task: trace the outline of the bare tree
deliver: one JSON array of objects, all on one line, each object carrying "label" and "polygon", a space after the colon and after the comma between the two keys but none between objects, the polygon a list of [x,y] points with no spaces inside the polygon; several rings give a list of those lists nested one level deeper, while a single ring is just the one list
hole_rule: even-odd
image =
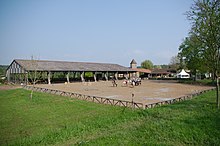
[{"label": "bare tree", "polygon": [[170,60],[170,64],[169,62],[170,67],[176,70],[178,70],[180,66],[180,60],[178,56],[172,56]]},{"label": "bare tree", "polygon": [[37,72],[38,66],[38,60],[34,60],[34,58],[35,57],[31,56],[31,60],[28,64],[28,65],[30,69],[28,72],[28,79],[30,79],[30,83],[32,84],[33,88],[32,87],[30,97],[32,100],[33,96],[34,88],[37,82],[39,82],[39,80],[37,80],[41,77],[38,75],[41,75]]}]

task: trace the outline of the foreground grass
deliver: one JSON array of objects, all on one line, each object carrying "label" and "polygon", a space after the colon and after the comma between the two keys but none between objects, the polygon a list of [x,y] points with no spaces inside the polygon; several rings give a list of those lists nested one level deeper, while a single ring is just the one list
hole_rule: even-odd
[{"label": "foreground grass", "polygon": [[220,111],[215,108],[215,91],[204,94],[192,100],[152,109],[144,110],[134,110],[92,103],[91,102],[81,101],[69,98],[40,93],[34,93],[34,97],[32,100],[28,97],[30,92],[22,89],[0,91],[0,145],[220,145]]}]

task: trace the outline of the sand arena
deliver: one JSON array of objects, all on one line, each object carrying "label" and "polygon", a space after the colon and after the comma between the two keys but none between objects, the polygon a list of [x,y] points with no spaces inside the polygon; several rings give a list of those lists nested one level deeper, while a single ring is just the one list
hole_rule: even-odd
[{"label": "sand arena", "polygon": [[[113,87],[112,82],[110,81],[88,82],[81,82],[65,84],[64,83],[60,84],[50,84],[52,85],[45,84],[37,85],[37,87],[39,87],[58,90],[69,92],[79,93],[85,95],[97,96],[102,97],[108,98],[117,99],[128,101],[132,101],[136,102],[145,104],[149,104],[168,100],[175,98],[192,94],[197,93],[201,91],[206,90],[213,88],[214,87],[183,84],[177,83],[177,81],[170,81],[148,80],[142,80],[142,84],[140,86],[136,86],[132,87],[131,85],[126,86],[123,84],[123,80],[119,80],[115,82],[119,85],[117,87]],[[132,97],[132,94],[134,94],[134,97]]]}]

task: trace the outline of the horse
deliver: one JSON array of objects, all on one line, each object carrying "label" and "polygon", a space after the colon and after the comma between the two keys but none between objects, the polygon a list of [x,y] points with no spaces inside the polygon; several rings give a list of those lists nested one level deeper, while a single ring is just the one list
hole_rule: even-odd
[{"label": "horse", "polygon": [[113,79],[112,81],[113,87],[117,87],[117,84],[115,80]]}]

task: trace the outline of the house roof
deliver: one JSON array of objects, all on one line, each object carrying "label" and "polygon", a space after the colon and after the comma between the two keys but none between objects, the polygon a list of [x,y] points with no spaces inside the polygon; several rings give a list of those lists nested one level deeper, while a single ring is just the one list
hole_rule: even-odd
[{"label": "house roof", "polygon": [[137,64],[137,63],[133,58],[130,64]]},{"label": "house roof", "polygon": [[152,72],[152,74],[170,74],[170,72],[168,72],[168,69],[153,69]]},{"label": "house roof", "polygon": [[133,68],[132,70],[139,72],[146,73],[151,73],[151,70],[142,68]]},{"label": "house roof", "polygon": [[135,72],[131,69],[117,64],[101,63],[81,62],[75,62],[59,61],[55,61],[37,60],[27,60],[15,59],[14,61],[17,63],[26,70],[30,70],[31,71],[35,70],[40,71],[106,71],[128,72]]}]

